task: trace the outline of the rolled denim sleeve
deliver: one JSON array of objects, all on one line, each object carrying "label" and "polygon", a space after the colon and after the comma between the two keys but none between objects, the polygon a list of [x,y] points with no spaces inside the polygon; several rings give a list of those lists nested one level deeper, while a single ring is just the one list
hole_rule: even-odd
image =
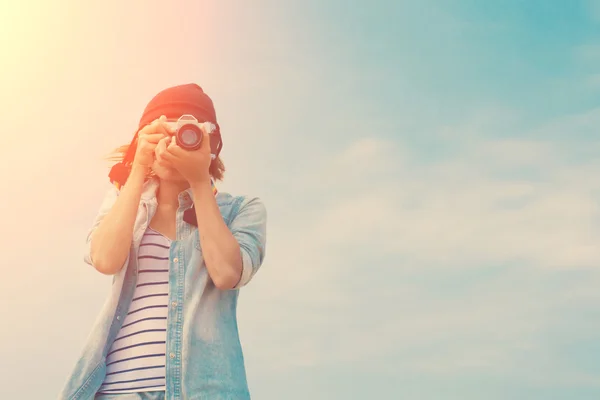
[{"label": "rolled denim sleeve", "polygon": [[84,258],[85,263],[93,266],[91,258],[91,237],[93,233],[99,225],[103,219],[108,213],[111,209],[115,203],[118,196],[119,192],[115,186],[111,186],[108,190],[102,202],[98,212],[92,225],[87,234]]},{"label": "rolled denim sleeve", "polygon": [[266,246],[266,226],[267,216],[266,209],[263,202],[258,198],[254,198],[248,199],[244,198],[241,202],[239,209],[229,226],[232,233],[240,245],[241,255],[243,262],[243,268],[241,277],[235,289],[241,288],[250,282],[264,261]]}]

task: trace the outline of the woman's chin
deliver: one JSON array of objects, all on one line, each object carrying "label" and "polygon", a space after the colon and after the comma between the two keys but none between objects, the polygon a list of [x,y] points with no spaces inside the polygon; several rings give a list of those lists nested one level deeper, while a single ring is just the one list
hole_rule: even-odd
[{"label": "woman's chin", "polygon": [[181,182],[185,181],[185,177],[184,179],[179,172],[174,169],[159,165],[153,165],[152,169],[154,173],[160,180],[165,181],[177,182]]}]

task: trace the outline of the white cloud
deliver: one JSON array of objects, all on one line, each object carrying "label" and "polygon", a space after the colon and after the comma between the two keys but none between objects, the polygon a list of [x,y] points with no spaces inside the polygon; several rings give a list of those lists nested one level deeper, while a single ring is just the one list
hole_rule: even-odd
[{"label": "white cloud", "polygon": [[589,76],[587,81],[588,81],[590,87],[594,89],[596,89],[600,88],[600,73],[596,73]]},{"label": "white cloud", "polygon": [[[461,130],[443,129],[447,137],[454,137],[454,152],[443,159],[424,162],[410,147],[398,141],[363,136],[336,155],[313,163],[298,182],[307,198],[320,204],[309,211],[292,210],[271,220],[269,249],[264,271],[244,295],[253,296],[251,303],[264,305],[264,309],[247,315],[241,302],[242,329],[247,331],[271,323],[269,338],[252,335],[248,348],[250,358],[266,361],[293,355],[277,364],[280,368],[393,359],[393,368],[404,368],[424,374],[522,371],[513,365],[525,354],[540,358],[549,351],[539,340],[556,316],[545,311],[549,306],[588,303],[598,296],[585,286],[556,292],[535,282],[550,274],[600,265],[600,230],[593,221],[600,219],[600,209],[594,196],[600,189],[600,165],[592,159],[573,157],[582,152],[578,146],[595,146],[594,142],[572,141],[568,147],[561,144],[556,135],[586,129],[598,114],[591,113],[555,121],[534,131],[530,138],[496,138],[473,130],[464,141]],[[435,286],[425,283],[438,274],[468,276],[495,266],[520,266],[489,280],[478,280],[480,286],[467,286],[455,296],[437,293]],[[563,382],[593,382],[584,375],[567,371]],[[536,368],[540,363],[535,359],[524,364]],[[275,337],[288,339],[283,343],[272,343]],[[524,375],[529,380],[539,379],[534,374]],[[452,291],[452,279],[444,289]]]},{"label": "white cloud", "polygon": [[599,22],[600,22],[600,1],[598,0],[587,0],[588,9],[590,16],[594,21]]},{"label": "white cloud", "polygon": [[574,53],[576,60],[584,62],[592,62],[597,61],[600,57],[600,45],[592,42],[590,43],[580,44],[575,47],[575,53]]},{"label": "white cloud", "polygon": [[[600,174],[600,165],[589,163],[570,165],[568,152],[551,142],[511,139],[506,140],[490,139],[465,144],[465,152],[443,162],[420,164],[406,158],[407,150],[397,151],[399,143],[372,140],[352,145],[334,161],[331,176],[340,176],[339,165],[343,165],[349,173],[345,180],[331,184],[331,191],[336,192],[338,183],[345,194],[336,198],[315,220],[311,237],[317,238],[324,244],[344,244],[363,245],[371,251],[392,251],[420,265],[453,266],[520,261],[542,267],[585,267],[599,265],[600,249],[595,245],[600,239],[600,231],[591,221],[600,216],[600,209],[591,191],[600,190],[600,182],[586,177]],[[382,173],[381,165],[395,172],[392,179],[375,184]],[[353,190],[343,186],[354,187],[353,196],[345,196]],[[349,160],[357,160],[353,167]]]}]

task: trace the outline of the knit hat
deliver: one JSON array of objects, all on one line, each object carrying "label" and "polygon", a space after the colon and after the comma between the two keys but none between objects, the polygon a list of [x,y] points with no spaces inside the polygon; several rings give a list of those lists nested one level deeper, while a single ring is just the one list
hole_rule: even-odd
[{"label": "knit hat", "polygon": [[188,114],[193,116],[200,122],[211,122],[217,125],[216,114],[213,103],[209,96],[205,94],[201,87],[192,83],[170,87],[158,93],[147,105],[140,120],[139,125],[140,129],[164,114],[168,119],[177,119],[183,115]]}]

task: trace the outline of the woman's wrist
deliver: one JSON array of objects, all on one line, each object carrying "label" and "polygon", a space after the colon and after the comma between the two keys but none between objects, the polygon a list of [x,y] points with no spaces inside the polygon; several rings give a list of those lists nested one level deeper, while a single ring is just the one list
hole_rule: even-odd
[{"label": "woman's wrist", "polygon": [[148,166],[137,164],[134,163],[130,172],[130,179],[131,177],[140,178],[145,178],[147,175],[150,169]]},{"label": "woman's wrist", "polygon": [[137,187],[140,191],[145,181],[149,171],[149,167],[144,166],[135,164],[132,167],[126,182],[124,186]]}]

